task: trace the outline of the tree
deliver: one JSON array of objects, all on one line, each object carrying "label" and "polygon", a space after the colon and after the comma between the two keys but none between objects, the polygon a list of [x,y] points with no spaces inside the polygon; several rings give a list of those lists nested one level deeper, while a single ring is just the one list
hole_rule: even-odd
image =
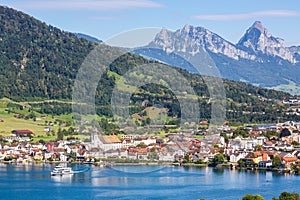
[{"label": "tree", "polygon": [[64,136],[68,136],[69,134],[67,130],[65,128],[64,130],[63,128],[62,133]]},{"label": "tree", "polygon": [[225,159],[223,154],[216,154],[213,159],[212,162],[213,165],[217,165],[223,163]]},{"label": "tree", "polygon": [[155,152],[150,152],[147,157],[149,161],[150,160],[158,160],[159,158],[158,154],[154,151]]},{"label": "tree", "polygon": [[205,162],[203,160],[199,158],[196,162],[193,163],[197,164],[203,164]]},{"label": "tree", "polygon": [[281,163],[281,158],[280,157],[276,155],[273,159],[272,164],[273,167],[278,168],[280,167]]},{"label": "tree", "polygon": [[300,200],[300,198],[299,194],[295,192],[291,193],[287,192],[282,192],[280,196],[278,197],[280,198],[275,198],[277,197],[272,198],[272,200]]},{"label": "tree", "polygon": [[247,194],[241,199],[244,200],[263,200],[265,199],[261,196],[257,194],[255,195]]},{"label": "tree", "polygon": [[74,128],[73,127],[69,127],[68,131],[67,131],[69,135],[72,134],[74,134]]},{"label": "tree", "polygon": [[53,130],[49,131],[51,132],[52,136],[55,136],[55,131]]},{"label": "tree", "polygon": [[150,125],[151,124],[151,120],[148,116],[145,121],[146,126],[147,125]]},{"label": "tree", "polygon": [[63,140],[64,134],[61,129],[60,127],[57,132],[57,139],[59,140]]},{"label": "tree", "polygon": [[140,143],[135,147],[146,147],[147,146],[144,142],[142,142]]},{"label": "tree", "polygon": [[286,128],[285,128],[281,131],[280,136],[280,138],[288,136],[292,135],[291,134],[290,130]]},{"label": "tree", "polygon": [[268,138],[269,140],[272,136],[276,136],[279,137],[279,133],[274,130],[267,130],[267,131],[262,133],[262,135]]},{"label": "tree", "polygon": [[237,162],[239,166],[240,167],[244,167],[245,166],[245,162],[241,159],[239,160],[237,161],[239,162]]},{"label": "tree", "polygon": [[190,162],[190,158],[189,154],[185,154],[184,159],[187,163]]},{"label": "tree", "polygon": [[250,135],[248,131],[244,129],[238,128],[240,129],[236,129],[233,133],[233,138],[238,137],[236,136],[240,136],[244,138],[250,137]]},{"label": "tree", "polygon": [[255,195],[250,194],[246,194],[242,199],[243,200],[263,200],[265,199],[261,196],[257,194]]},{"label": "tree", "polygon": [[42,139],[40,139],[39,142],[40,143],[44,145],[45,145],[46,142]]},{"label": "tree", "polygon": [[262,146],[258,144],[254,147],[255,151],[261,151],[262,150]]}]

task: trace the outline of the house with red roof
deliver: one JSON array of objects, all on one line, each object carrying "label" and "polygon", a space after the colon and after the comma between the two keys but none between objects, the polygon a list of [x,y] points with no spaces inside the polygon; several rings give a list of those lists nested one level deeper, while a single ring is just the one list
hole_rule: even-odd
[{"label": "house with red roof", "polygon": [[30,130],[12,130],[11,133],[16,135],[17,136],[25,136],[29,135],[33,136],[35,134]]}]

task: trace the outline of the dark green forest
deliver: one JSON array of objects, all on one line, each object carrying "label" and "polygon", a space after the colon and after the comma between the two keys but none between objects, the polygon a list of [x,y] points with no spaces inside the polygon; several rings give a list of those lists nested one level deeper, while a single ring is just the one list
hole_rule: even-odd
[{"label": "dark green forest", "polygon": [[[72,33],[66,32],[35,19],[28,15],[6,7],[0,7],[0,81],[1,85],[0,90],[0,98],[5,97],[9,98],[15,101],[36,101],[50,99],[70,101],[72,98],[72,88],[78,71],[85,58],[98,44],[82,38],[78,38]],[[273,122],[279,117],[283,117],[288,120],[300,120],[295,116],[285,116],[283,111],[287,108],[279,101],[284,98],[291,98],[290,94],[273,90],[260,88],[244,83],[227,80],[223,80],[227,102],[227,120],[234,122]],[[128,53],[121,56],[108,66],[107,70],[99,81],[96,93],[96,106],[97,114],[112,117],[112,112],[110,106],[111,93],[116,85],[117,80],[131,69],[141,65],[154,62],[133,54]],[[140,88],[131,95],[131,114],[141,112],[144,108],[142,104],[146,99],[149,107],[158,104],[168,109],[168,115],[171,117],[180,117],[180,107],[177,96],[169,89],[157,84],[148,84]],[[202,76],[190,73],[178,68],[174,68],[186,78],[198,96],[197,100],[200,108],[201,118],[209,120],[211,111],[211,104],[209,100],[210,95]],[[63,114],[72,112],[71,104],[55,103],[54,106],[49,103],[33,104],[33,108],[39,112],[49,114]],[[112,48],[101,44],[105,48]],[[190,101],[195,101],[191,97]],[[171,79],[175,77],[167,77]]]}]

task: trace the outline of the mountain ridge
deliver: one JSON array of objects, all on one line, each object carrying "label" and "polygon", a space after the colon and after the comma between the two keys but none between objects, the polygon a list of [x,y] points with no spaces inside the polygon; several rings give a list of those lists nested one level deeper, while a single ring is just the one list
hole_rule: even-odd
[{"label": "mountain ridge", "polygon": [[[201,26],[194,26],[187,24],[182,28],[175,31],[164,29],[157,34],[153,41],[150,42],[148,46],[152,46],[160,47],[168,53],[176,51],[179,52],[186,52],[186,48],[191,46],[191,42],[194,42],[194,47],[203,47],[214,53],[220,53],[236,60],[240,58],[243,59],[254,60],[258,62],[262,62],[262,58],[259,57],[259,54],[264,54],[270,56],[277,56],[294,64],[297,62],[293,56],[291,50],[298,50],[297,46],[286,47],[283,39],[273,36],[268,29],[266,29],[260,21],[255,21],[251,27],[247,29],[246,33],[241,38],[237,44],[234,44],[221,36]],[[180,37],[187,43],[179,43],[180,41],[172,39]],[[193,48],[191,54],[198,53],[197,49]],[[229,53],[235,53],[238,55],[233,55]],[[280,50],[285,52],[280,54]]]},{"label": "mountain ridge", "polygon": [[[221,77],[237,81],[243,81],[263,87],[268,87],[287,86],[283,90],[292,93],[296,91],[289,89],[289,83],[295,83],[298,89],[300,89],[300,62],[300,47],[294,46],[286,47],[283,39],[275,37],[264,27],[260,21],[255,21],[242,37],[236,45],[226,40],[219,35],[210,31],[203,27],[195,27],[187,24],[182,28],[175,31],[171,31],[164,29],[156,35],[156,36],[145,48],[151,48],[165,52],[167,54],[157,53],[160,57],[154,58],[169,64],[175,64],[166,62],[168,55],[175,54],[184,54],[193,56],[204,50],[212,58],[221,74]],[[148,51],[143,52],[135,51],[141,55],[149,56],[152,53]],[[177,66],[191,71],[189,66],[179,64]]]},{"label": "mountain ridge", "polygon": [[237,44],[236,46],[243,49],[249,50],[253,53],[257,55],[262,54],[274,56],[277,56],[283,59],[288,61],[293,64],[297,62],[292,53],[290,52],[288,47],[285,47],[284,40],[280,38],[276,37],[273,37],[269,30],[265,28],[261,22],[259,21],[255,21],[253,25],[249,28]]}]

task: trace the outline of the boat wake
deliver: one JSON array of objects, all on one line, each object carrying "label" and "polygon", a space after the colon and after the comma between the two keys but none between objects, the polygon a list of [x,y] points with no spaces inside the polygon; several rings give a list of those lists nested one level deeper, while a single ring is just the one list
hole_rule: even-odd
[{"label": "boat wake", "polygon": [[73,170],[74,175],[75,174],[82,173],[89,171],[91,169],[88,167],[85,168],[76,170]]}]

